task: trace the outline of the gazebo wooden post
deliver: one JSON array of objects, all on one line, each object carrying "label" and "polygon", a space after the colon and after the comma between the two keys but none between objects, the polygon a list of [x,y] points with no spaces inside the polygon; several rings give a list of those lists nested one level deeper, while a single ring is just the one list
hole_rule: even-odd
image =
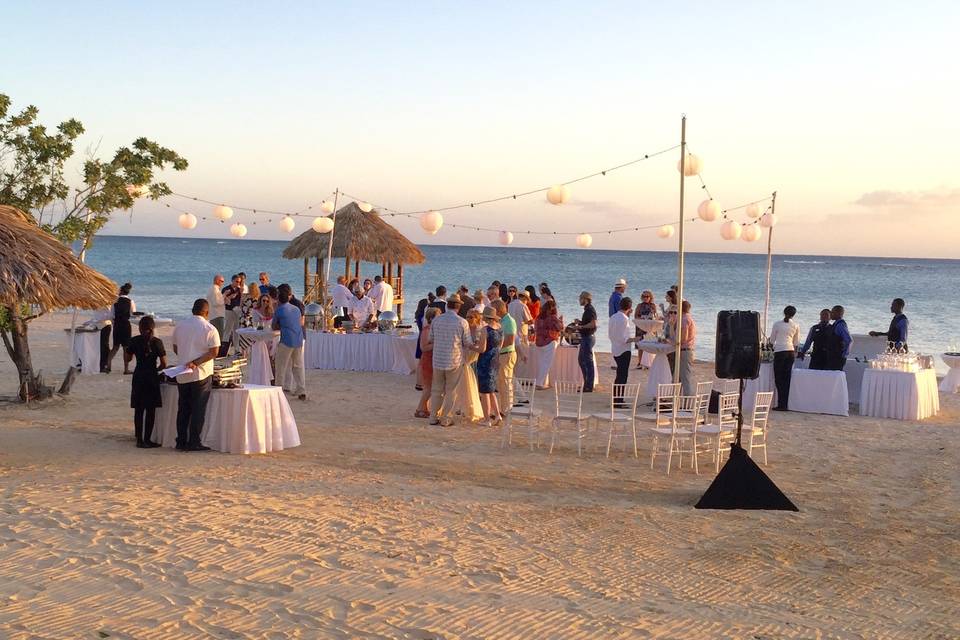
[{"label": "gazebo wooden post", "polygon": [[398,320],[402,320],[402,303],[403,297],[402,286],[403,282],[402,275],[402,269],[403,267],[402,263],[397,263],[397,277],[396,281],[397,285],[394,290],[395,298],[399,298],[401,302],[397,303],[397,310]]},{"label": "gazebo wooden post", "polygon": [[304,283],[303,296],[304,302],[308,302],[309,286],[309,273],[308,264],[309,258],[304,258],[304,264],[303,271]]},{"label": "gazebo wooden post", "polygon": [[345,258],[345,267],[344,276],[348,281],[350,278],[350,266],[351,260],[349,255],[348,254]]},{"label": "gazebo wooden post", "polygon": [[358,279],[360,278],[360,261],[358,258],[355,262],[354,277]]},{"label": "gazebo wooden post", "polygon": [[319,284],[319,292],[320,298],[319,303],[325,306],[326,302],[326,294],[327,286],[325,274],[323,267],[324,259],[318,256],[316,258],[317,280]]}]

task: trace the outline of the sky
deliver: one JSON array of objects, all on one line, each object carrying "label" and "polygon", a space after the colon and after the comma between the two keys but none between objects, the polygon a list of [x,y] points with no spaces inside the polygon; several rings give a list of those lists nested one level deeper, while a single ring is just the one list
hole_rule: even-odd
[{"label": "sky", "polygon": [[[35,104],[48,127],[75,116],[87,127],[77,157],[91,150],[103,156],[143,135],[186,156],[190,169],[162,176],[175,191],[211,201],[295,213],[320,202],[336,189],[397,211],[419,211],[535,189],[598,171],[680,144],[680,117],[686,113],[688,147],[703,160],[702,178],[724,209],[778,193],[774,248],[778,253],[960,258],[960,181],[954,156],[960,143],[956,41],[960,4],[945,2],[483,2],[271,2],[39,2],[5,3],[0,88],[19,107]],[[571,186],[571,201],[553,206],[541,195],[444,213],[445,222],[512,230],[518,245],[574,247],[574,236],[524,236],[523,230],[578,233],[676,222],[679,202],[678,150]],[[191,232],[179,230],[175,208],[210,217],[212,207],[172,196],[115,216],[107,234],[228,236],[227,226],[205,220]],[[498,234],[445,227],[432,237],[421,230],[416,217],[386,219],[418,243],[496,245]],[[765,252],[767,242],[724,241],[717,222],[696,222],[685,229],[688,251]],[[593,249],[676,250],[677,236],[665,241],[646,230],[593,234]],[[284,239],[275,219],[237,211],[253,239]],[[685,218],[693,217],[705,194],[696,178],[686,181]],[[310,219],[300,219],[293,234],[303,231]],[[742,209],[730,215],[746,222]]]}]

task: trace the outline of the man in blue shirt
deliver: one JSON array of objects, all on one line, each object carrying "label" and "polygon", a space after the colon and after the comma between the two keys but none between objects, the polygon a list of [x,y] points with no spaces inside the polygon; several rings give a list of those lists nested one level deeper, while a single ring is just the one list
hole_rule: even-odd
[{"label": "man in blue shirt", "polygon": [[870,331],[869,335],[874,337],[883,336],[887,337],[888,342],[907,348],[908,320],[903,311],[906,302],[901,298],[895,298],[892,302],[890,310],[894,315],[887,332]]},{"label": "man in blue shirt", "polygon": [[259,287],[261,295],[267,295],[270,289],[269,274],[266,272],[259,272]]},{"label": "man in blue shirt", "polygon": [[843,318],[844,312],[844,306],[836,305],[831,310],[831,318],[833,321],[833,336],[834,348],[832,349],[834,358],[832,367],[827,367],[832,370],[843,370],[845,365],[852,339],[848,330],[846,322]]},{"label": "man in blue shirt", "polygon": [[[303,346],[304,344],[303,317],[299,309],[290,302],[290,293],[285,289],[278,291],[279,306],[275,312],[272,323],[273,330],[280,330],[280,341],[277,348],[275,362],[276,368],[275,381],[277,386],[283,387],[304,402],[306,398]],[[292,367],[292,383],[297,387],[291,391],[287,386],[287,377]]]},{"label": "man in blue shirt", "polygon": [[626,281],[621,277],[614,285],[614,290],[609,299],[608,306],[608,317],[612,317],[620,311],[620,302],[625,292],[627,285]]}]

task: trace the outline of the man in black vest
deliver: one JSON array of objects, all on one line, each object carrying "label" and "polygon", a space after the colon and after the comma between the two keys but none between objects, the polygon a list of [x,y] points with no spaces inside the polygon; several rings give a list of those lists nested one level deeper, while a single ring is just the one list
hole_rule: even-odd
[{"label": "man in black vest", "polygon": [[812,350],[809,369],[822,370],[828,370],[832,361],[833,331],[830,321],[831,317],[830,309],[822,309],[820,313],[820,322],[812,326],[809,331],[806,339],[798,354],[801,360],[812,346]]},{"label": "man in black vest", "polygon": [[894,315],[887,332],[870,331],[869,335],[875,337],[882,336],[886,336],[888,341],[899,347],[907,348],[908,320],[903,311],[906,302],[901,298],[896,298],[892,301],[890,310]]}]

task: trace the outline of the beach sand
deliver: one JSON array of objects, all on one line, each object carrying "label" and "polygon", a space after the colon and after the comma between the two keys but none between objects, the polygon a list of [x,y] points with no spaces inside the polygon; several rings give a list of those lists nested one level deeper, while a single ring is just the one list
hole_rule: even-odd
[{"label": "beach sand", "polygon": [[[958,505],[960,396],[942,396],[941,416],[919,423],[785,413],[773,416],[767,472],[801,509],[800,513],[699,511],[691,507],[713,479],[712,469],[666,473],[649,468],[649,444],[643,436],[639,461],[619,450],[607,460],[593,447],[579,460],[569,438],[553,456],[523,447],[523,434],[509,451],[499,450],[499,434],[481,427],[436,428],[412,417],[416,401],[412,376],[308,371],[309,402],[291,401],[304,445],[270,455],[250,456],[134,449],[128,376],[82,376],[70,396],[36,408],[0,405],[0,638],[754,638],[960,638],[960,511]],[[30,326],[35,364],[51,373],[65,369],[64,315],[41,318]],[[0,356],[0,393],[15,394],[16,374],[5,353]],[[601,392],[588,399],[591,410],[602,411],[606,398]],[[609,355],[601,358],[601,379],[610,382]],[[697,372],[709,378],[711,367],[701,363]]]}]

